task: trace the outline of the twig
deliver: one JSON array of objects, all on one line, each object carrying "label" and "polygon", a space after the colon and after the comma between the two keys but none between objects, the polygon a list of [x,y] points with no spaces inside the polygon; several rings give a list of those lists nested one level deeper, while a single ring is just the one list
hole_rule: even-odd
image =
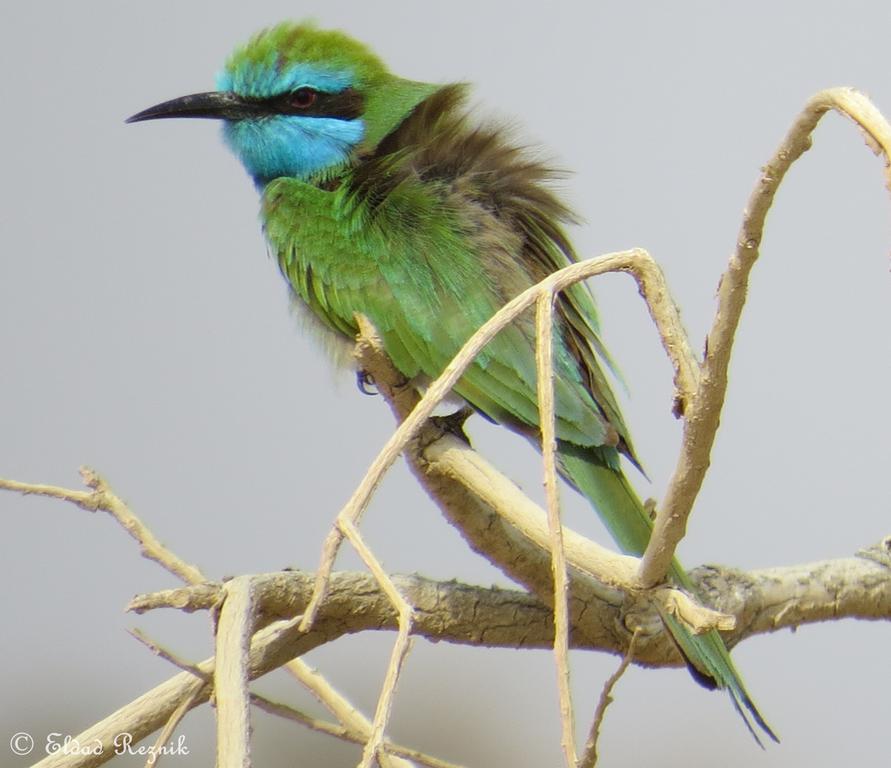
[{"label": "twig", "polygon": [[179,705],[171,714],[169,718],[160,731],[156,740],[150,749],[145,768],[157,768],[158,763],[163,752],[163,748],[172,737],[176,729],[186,714],[194,705],[198,694],[196,690],[191,696],[185,697]]},{"label": "twig", "polygon": [[633,659],[635,645],[639,635],[639,629],[635,628],[628,645],[628,649],[615,672],[607,679],[602,690],[595,712],[579,768],[593,768],[596,764],[598,759],[597,746],[601,726],[608,706],[613,701],[612,691],[631,663]]},{"label": "twig", "polygon": [[[312,729],[351,743],[365,744],[367,737],[346,727],[315,718],[281,703],[272,701],[256,694],[252,694],[252,702],[261,709],[271,714],[300,723]],[[384,742],[380,756],[383,766],[388,759],[391,765],[401,768],[412,768],[413,763],[419,763],[434,768],[462,768],[457,765],[407,747],[389,742]]]},{"label": "twig", "polygon": [[251,691],[250,700],[253,705],[272,715],[296,722],[318,732],[326,734],[338,739],[354,743],[365,744],[365,738],[343,725],[333,723],[314,717],[280,702],[275,702],[260,694]]},{"label": "twig", "polygon": [[138,628],[129,628],[128,633],[148,648],[154,654],[181,670],[189,672],[205,682],[210,682],[213,678],[206,674],[194,663],[187,662],[154,641]]},{"label": "twig", "polygon": [[370,730],[371,724],[363,714],[358,710],[341,694],[332,687],[325,677],[301,659],[295,659],[285,667],[287,672],[299,682],[349,731],[360,734],[364,731]]},{"label": "twig", "polygon": [[[362,744],[367,743],[373,724],[341,694],[320,674],[301,659],[294,659],[286,665],[286,670],[300,682],[327,710],[333,714],[348,733],[355,736],[355,741]],[[381,768],[411,768],[410,764],[401,758],[392,755],[389,742],[385,741],[379,757]]]},{"label": "twig", "polygon": [[735,250],[718,287],[718,307],[713,325],[707,337],[705,358],[701,368],[701,384],[686,409],[681,452],[668,488],[658,511],[649,544],[641,560],[638,579],[643,588],[651,587],[663,580],[668,570],[677,545],[686,533],[686,523],[709,466],[711,449],[716,435],[727,388],[727,377],[733,342],[746,299],[749,273],[758,257],[766,218],[777,190],[791,165],[811,146],[810,135],[823,115],[834,109],[847,116],[862,128],[870,140],[870,147],[880,149],[885,161],[886,184],[891,192],[891,172],[888,167],[891,154],[891,127],[880,113],[864,95],[850,88],[837,88],[820,92],[810,100],[791,128],[773,157],[765,167],[749,199]]},{"label": "twig", "polygon": [[196,583],[202,581],[203,577],[198,569],[177,557],[167,549],[116,494],[110,488],[104,479],[89,467],[81,467],[80,472],[84,482],[90,491],[77,491],[54,486],[24,483],[0,478],[0,489],[15,491],[27,495],[37,495],[65,500],[87,511],[103,510],[113,516],[117,521],[138,543],[143,556],[154,561],[186,583]]},{"label": "twig", "polygon": [[384,732],[390,716],[396,687],[403,664],[411,646],[411,633],[414,617],[411,605],[406,601],[364,541],[355,525],[348,519],[338,520],[338,527],[349,540],[384,591],[392,605],[398,610],[398,628],[397,638],[392,651],[368,740],[365,745],[360,768],[370,768],[377,757],[384,740]]},{"label": "twig", "polygon": [[554,294],[540,294],[536,307],[536,345],[537,391],[547,509],[548,532],[550,544],[555,631],[553,651],[555,657],[561,724],[561,742],[567,768],[575,768],[578,760],[575,743],[575,724],[570,683],[569,646],[570,619],[569,614],[569,583],[562,531],[557,480],[553,356],[552,342]]}]

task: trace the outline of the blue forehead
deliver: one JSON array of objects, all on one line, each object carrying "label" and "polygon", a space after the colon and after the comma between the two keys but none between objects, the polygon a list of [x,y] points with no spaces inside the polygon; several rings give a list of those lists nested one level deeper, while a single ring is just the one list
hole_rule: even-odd
[{"label": "blue forehead", "polygon": [[264,64],[249,62],[241,65],[233,70],[225,69],[216,76],[216,86],[218,91],[227,91],[254,98],[267,98],[291,91],[304,86],[323,92],[336,93],[344,90],[354,84],[353,72],[333,69],[306,62],[295,63],[283,69],[276,64]]}]

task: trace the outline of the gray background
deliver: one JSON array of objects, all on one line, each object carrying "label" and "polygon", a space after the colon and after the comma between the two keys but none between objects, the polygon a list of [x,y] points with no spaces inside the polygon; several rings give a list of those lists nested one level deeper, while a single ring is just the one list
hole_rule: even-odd
[{"label": "gray background", "polygon": [[[855,84],[890,113],[887,2],[612,3],[360,2],[108,2],[4,3],[0,7],[2,94],[0,204],[0,476],[77,486],[79,464],[94,465],[169,546],[213,576],[315,566],[323,533],[393,426],[382,401],[359,396],[349,376],[334,373],[288,315],[286,292],[258,233],[256,192],[209,122],[123,125],[125,116],[167,98],[207,89],[231,47],[265,24],[310,15],[370,42],[398,73],[427,81],[473,80],[482,111],[511,118],[574,174],[564,188],[587,222],[573,234],[583,256],[643,245],[662,263],[697,346],[712,319],[714,287],[734,244],[743,206],[758,172],[807,98],[821,87]],[[686,563],[719,562],[749,568],[844,556],[888,533],[889,320],[888,205],[880,167],[850,123],[829,115],[816,133],[814,149],[795,166],[774,206],[735,353],[730,393],[710,473],[681,552]],[[132,594],[173,585],[110,520],[60,503],[0,494],[4,628],[0,644],[0,765],[25,765],[5,747],[13,731],[76,733],[172,673],[124,632],[134,624],[189,659],[208,656],[212,638],[205,616],[126,616],[121,609]],[[845,622],[749,640],[733,654],[759,704],[784,740],[763,753],[753,744],[724,696],[703,691],[682,671],[633,670],[622,680],[601,741],[605,764],[832,765],[887,756],[889,625]],[[406,668],[392,725],[393,737],[445,757],[475,765],[556,765],[559,758],[554,676],[549,653],[480,650],[419,643]],[[658,497],[672,466],[680,428],[670,416],[670,372],[630,280],[611,276],[596,282],[609,342],[631,385],[626,413],[653,483],[641,492]],[[399,466],[385,482],[364,528],[388,569],[487,584],[506,580],[462,544]],[[344,640],[309,657],[368,712],[372,708],[393,637],[368,635]],[[357,751],[259,714],[255,719],[257,765],[349,765]],[[536,454],[476,420],[471,429],[478,445],[533,495],[541,496]],[[614,658],[575,653],[574,682],[580,722],[586,722]],[[212,716],[205,706],[181,726],[193,756],[170,759],[170,765],[208,765],[212,759]],[[568,522],[593,537],[606,537],[584,502],[565,494]],[[304,700],[284,678],[270,678],[256,689],[298,703]]]}]

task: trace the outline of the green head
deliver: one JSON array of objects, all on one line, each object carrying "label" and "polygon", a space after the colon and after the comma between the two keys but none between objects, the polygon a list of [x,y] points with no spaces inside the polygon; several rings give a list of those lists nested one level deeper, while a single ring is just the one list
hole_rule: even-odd
[{"label": "green head", "polygon": [[281,176],[309,179],[327,176],[348,165],[358,155],[371,149],[406,117],[416,105],[437,90],[438,86],[404,80],[389,73],[382,61],[365,46],[340,32],[318,29],[314,24],[285,22],[261,32],[234,51],[217,77],[217,91],[182,97],[154,106],[129,118],[128,122],[175,117],[213,118],[223,120],[226,141],[259,185]]}]

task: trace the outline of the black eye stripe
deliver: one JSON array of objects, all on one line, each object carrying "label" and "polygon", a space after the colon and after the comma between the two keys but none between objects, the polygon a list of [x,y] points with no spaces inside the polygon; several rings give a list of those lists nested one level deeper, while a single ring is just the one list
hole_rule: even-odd
[{"label": "black eye stripe", "polygon": [[[364,97],[358,92],[349,88],[337,93],[328,93],[302,87],[293,91],[276,96],[263,102],[272,113],[288,115],[299,115],[311,117],[327,117],[348,120],[357,118],[363,113],[364,105]],[[315,99],[307,99],[305,94],[308,90],[315,94]]]}]

